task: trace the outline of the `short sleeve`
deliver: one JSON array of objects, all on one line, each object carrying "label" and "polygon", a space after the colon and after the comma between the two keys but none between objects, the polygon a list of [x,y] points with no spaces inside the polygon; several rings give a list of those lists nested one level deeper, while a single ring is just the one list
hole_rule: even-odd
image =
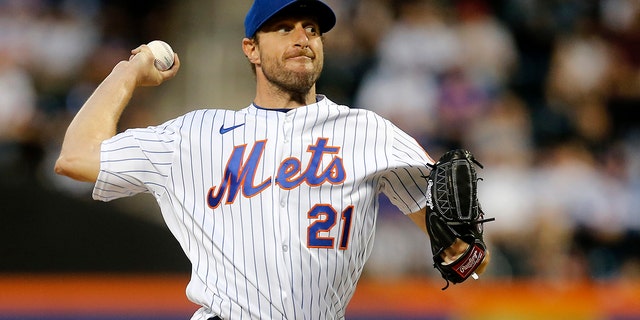
[{"label": "short sleeve", "polygon": [[434,162],[427,153],[417,141],[406,133],[392,124],[391,131],[391,141],[388,152],[390,155],[390,167],[383,177],[382,191],[396,207],[397,207],[405,214],[412,213],[418,211],[426,206],[427,198],[426,200],[427,177],[429,173],[429,168],[426,164]]},{"label": "short sleeve", "polygon": [[108,201],[149,191],[155,195],[165,192],[165,185],[171,169],[175,145],[175,134],[165,127],[150,127],[142,129],[130,129],[103,142],[101,146],[101,158],[100,171],[93,192],[94,200]]}]

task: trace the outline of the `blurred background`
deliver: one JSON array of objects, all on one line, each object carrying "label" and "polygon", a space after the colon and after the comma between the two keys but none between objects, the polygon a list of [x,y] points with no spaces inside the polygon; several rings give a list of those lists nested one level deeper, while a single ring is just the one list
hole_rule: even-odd
[{"label": "blurred background", "polygon": [[[479,192],[484,212],[497,220],[485,225],[485,235],[492,252],[492,264],[480,281],[458,285],[441,292],[444,282],[431,266],[431,253],[423,234],[383,197],[374,250],[346,318],[352,319],[640,319],[640,25],[640,0],[328,0],[338,16],[338,25],[325,37],[326,62],[317,90],[337,103],[374,110],[417,138],[434,159],[450,148],[463,147],[473,151],[484,166]],[[254,96],[254,78],[240,48],[244,16],[252,1],[196,0],[0,0],[0,261],[0,319],[187,319],[195,308],[183,297],[190,267],[178,245],[164,225],[153,197],[143,195],[106,204],[91,200],[91,186],[54,175],[53,168],[65,130],[73,115],[117,62],[128,58],[131,49],[155,39],[166,40],[180,56],[182,67],[178,76],[160,87],[139,89],[122,118],[121,128],[154,125],[197,108],[245,108]]]}]

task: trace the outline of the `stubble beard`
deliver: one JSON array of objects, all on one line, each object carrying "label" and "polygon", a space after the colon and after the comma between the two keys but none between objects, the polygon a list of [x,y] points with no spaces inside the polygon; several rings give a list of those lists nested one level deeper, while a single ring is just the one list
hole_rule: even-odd
[{"label": "stubble beard", "polygon": [[323,66],[322,62],[313,64],[313,70],[309,71],[295,71],[287,68],[281,61],[272,60],[267,63],[262,63],[262,71],[266,79],[279,90],[290,95],[294,99],[302,102],[311,89],[315,84],[321,73]]}]

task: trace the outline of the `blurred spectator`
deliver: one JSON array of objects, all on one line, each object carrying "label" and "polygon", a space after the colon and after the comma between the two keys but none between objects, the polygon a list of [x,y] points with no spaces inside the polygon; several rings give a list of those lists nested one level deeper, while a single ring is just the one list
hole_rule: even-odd
[{"label": "blurred spectator", "polygon": [[612,46],[599,35],[599,29],[596,22],[590,17],[586,17],[577,21],[575,31],[569,35],[558,37],[547,81],[547,93],[551,108],[554,107],[568,119],[575,134],[586,140],[592,145],[597,145],[607,142],[611,134],[609,115],[606,109],[605,99],[608,95],[612,77],[611,73],[614,56]]},{"label": "blurred spectator", "polygon": [[610,95],[606,101],[609,114],[613,123],[612,128],[614,137],[621,138],[638,130],[638,123],[640,123],[640,109],[636,107],[640,101],[640,2],[632,0],[602,0],[601,4],[602,10],[602,22],[604,26],[604,35],[615,51],[611,68],[612,77],[610,85],[611,89]]},{"label": "blurred spectator", "polygon": [[459,35],[461,46],[461,65],[472,81],[478,84],[483,91],[493,95],[507,87],[512,79],[513,74],[518,64],[518,55],[512,33],[506,27],[493,13],[491,8],[486,0],[462,0],[456,2],[457,24],[457,31]]},{"label": "blurred spectator", "polygon": [[404,0],[393,2],[397,18],[389,30],[382,38],[377,48],[377,62],[365,76],[356,97],[356,106],[371,109],[386,117],[424,143],[434,136],[437,118],[438,78],[451,68],[459,64],[460,44],[454,29],[450,26],[445,10],[435,1]]},{"label": "blurred spectator", "polygon": [[468,121],[468,128],[463,139],[463,144],[477,155],[488,167],[517,166],[521,171],[531,167],[535,156],[531,118],[530,112],[522,99],[511,92],[506,91],[493,99],[483,114],[474,119]]},{"label": "blurred spectator", "polygon": [[22,182],[30,176],[31,153],[28,147],[34,138],[32,123],[36,113],[36,92],[30,74],[16,63],[11,54],[5,49],[0,46],[0,171],[3,175],[3,182],[8,183]]},{"label": "blurred spectator", "polygon": [[12,55],[5,49],[0,47],[0,142],[22,141],[30,136],[29,128],[30,124],[34,117],[36,109],[36,91],[30,74],[25,69],[18,65]]},{"label": "blurred spectator", "polygon": [[491,98],[488,92],[483,90],[480,83],[474,82],[467,70],[460,68],[452,68],[442,75],[438,88],[437,115],[437,134],[441,143],[445,149],[450,149],[460,147],[464,136],[467,132],[469,125],[479,120],[489,107]]},{"label": "blurred spectator", "polygon": [[385,34],[393,19],[385,0],[371,0],[366,2],[358,1],[333,0],[329,2],[336,13],[339,23],[335,26],[325,43],[325,53],[327,57],[324,63],[323,73],[317,84],[319,91],[331,97],[335,102],[346,105],[353,105],[356,94],[364,73],[375,58],[375,50],[381,36]]}]

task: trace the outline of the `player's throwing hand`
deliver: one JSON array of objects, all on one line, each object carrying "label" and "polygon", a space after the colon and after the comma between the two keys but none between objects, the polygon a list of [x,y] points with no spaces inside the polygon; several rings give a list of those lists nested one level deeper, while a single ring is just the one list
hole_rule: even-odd
[{"label": "player's throwing hand", "polygon": [[128,62],[128,67],[133,69],[136,74],[136,86],[140,87],[149,86],[156,86],[161,84],[165,81],[174,77],[177,73],[180,67],[180,61],[177,53],[174,53],[174,62],[172,67],[164,71],[160,70],[155,67],[155,57],[150,48],[146,45],[141,45],[131,51],[131,55]]}]

